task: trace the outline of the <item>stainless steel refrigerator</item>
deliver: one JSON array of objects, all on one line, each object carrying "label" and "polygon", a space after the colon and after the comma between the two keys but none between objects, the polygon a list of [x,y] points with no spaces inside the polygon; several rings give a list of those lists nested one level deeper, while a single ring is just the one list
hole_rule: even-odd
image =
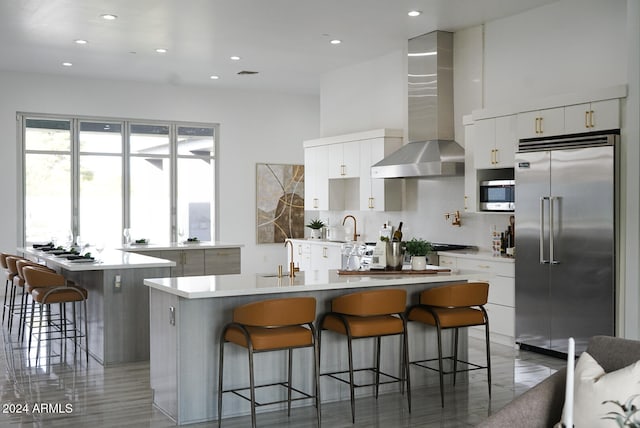
[{"label": "stainless steel refrigerator", "polygon": [[525,348],[562,353],[567,353],[567,339],[574,336],[577,354],[585,350],[590,337],[597,334],[614,335],[615,308],[616,162],[616,153],[619,136],[612,132],[597,134],[583,134],[563,137],[520,140],[515,165],[516,193],[515,213],[516,217],[516,342]]}]

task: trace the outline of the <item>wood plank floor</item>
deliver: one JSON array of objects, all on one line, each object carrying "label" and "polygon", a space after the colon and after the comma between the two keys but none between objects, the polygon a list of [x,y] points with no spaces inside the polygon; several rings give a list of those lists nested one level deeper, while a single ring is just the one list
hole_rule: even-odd
[{"label": "wood plank floor", "polygon": [[[40,361],[35,361],[35,346],[30,354],[23,343],[18,341],[15,328],[11,336],[4,326],[1,333],[3,350],[0,354],[0,427],[171,427],[175,424],[152,405],[152,391],[149,385],[149,362],[133,363],[104,367],[91,358],[87,364],[82,351],[74,353],[73,346],[67,346],[66,352],[61,352],[59,342],[41,348]],[[428,376],[427,386],[412,390],[412,414],[407,411],[406,398],[399,393],[382,394],[377,401],[373,398],[359,398],[356,403],[356,424],[351,424],[349,401],[326,403],[322,405],[322,425],[328,427],[473,427],[517,396],[565,365],[563,360],[493,344],[492,349],[492,399],[488,397],[485,371],[473,372],[459,380],[455,387],[449,382],[445,384],[445,407],[441,408],[437,375],[423,369],[412,368],[412,376]],[[313,407],[294,408],[290,418],[282,411],[258,414],[258,427],[315,427],[315,412]],[[470,361],[484,362],[484,343],[470,338]],[[223,427],[250,427],[249,416],[223,420]],[[188,425],[196,428],[218,426],[215,422]],[[18,413],[26,405],[31,413]]]}]

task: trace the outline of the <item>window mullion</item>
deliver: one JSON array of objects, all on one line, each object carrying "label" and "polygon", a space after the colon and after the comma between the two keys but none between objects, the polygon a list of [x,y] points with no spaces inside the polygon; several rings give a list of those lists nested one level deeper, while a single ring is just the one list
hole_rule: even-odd
[{"label": "window mullion", "polygon": [[71,143],[71,199],[72,203],[71,212],[71,230],[75,241],[76,237],[81,234],[80,227],[79,209],[80,193],[80,148],[79,135],[80,119],[71,119],[70,133]]}]

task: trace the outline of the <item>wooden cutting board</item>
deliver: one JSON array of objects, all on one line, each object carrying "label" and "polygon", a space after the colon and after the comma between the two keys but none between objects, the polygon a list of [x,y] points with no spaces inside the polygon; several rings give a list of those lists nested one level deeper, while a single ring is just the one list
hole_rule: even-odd
[{"label": "wooden cutting board", "polygon": [[451,272],[451,269],[447,268],[437,268],[439,269],[415,270],[379,270],[357,271],[337,270],[338,275],[362,275],[366,276],[379,275],[423,275],[436,274],[440,272]]}]

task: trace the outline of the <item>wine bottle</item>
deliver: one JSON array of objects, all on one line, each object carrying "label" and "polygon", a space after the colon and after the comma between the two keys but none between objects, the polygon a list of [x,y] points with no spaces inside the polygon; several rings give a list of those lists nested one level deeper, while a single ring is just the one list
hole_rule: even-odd
[{"label": "wine bottle", "polygon": [[398,241],[398,242],[402,241],[402,235],[403,237],[402,230],[403,222],[399,222],[398,228],[394,231],[392,241]]}]

